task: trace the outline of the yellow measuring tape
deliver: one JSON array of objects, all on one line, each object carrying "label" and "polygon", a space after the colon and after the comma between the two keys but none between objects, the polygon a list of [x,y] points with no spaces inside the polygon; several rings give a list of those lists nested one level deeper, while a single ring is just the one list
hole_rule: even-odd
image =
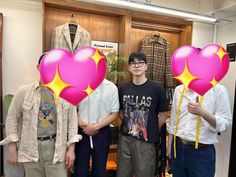
[{"label": "yellow measuring tape", "polygon": [[[180,114],[180,110],[182,103],[183,95],[186,90],[186,89],[185,87],[181,93],[180,99],[178,105],[176,115],[176,122],[174,132],[174,158],[176,158],[176,137],[178,129],[179,121]],[[198,149],[198,144],[200,132],[201,117],[199,115],[197,118],[196,136],[195,145],[195,149]],[[200,101],[200,105],[202,105],[203,99],[205,97],[201,96]]]},{"label": "yellow measuring tape", "polygon": [[[195,145],[195,149],[198,149],[198,143],[199,139],[200,131],[201,117],[199,116],[198,115],[197,120],[196,135]],[[200,102],[200,105],[202,105],[203,99],[205,97],[201,96],[200,100],[199,104]]]},{"label": "yellow measuring tape", "polygon": [[182,103],[183,95],[186,90],[185,87],[181,93],[180,99],[178,105],[176,115],[176,122],[174,132],[174,156],[176,159],[176,136],[178,128],[179,120],[180,112],[180,108]]}]

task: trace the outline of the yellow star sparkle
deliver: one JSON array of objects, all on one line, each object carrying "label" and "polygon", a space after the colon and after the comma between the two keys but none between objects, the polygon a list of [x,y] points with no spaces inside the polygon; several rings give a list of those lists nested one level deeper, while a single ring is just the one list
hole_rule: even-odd
[{"label": "yellow star sparkle", "polygon": [[55,96],[56,100],[55,101],[57,105],[58,101],[58,100],[61,92],[66,88],[72,85],[70,84],[69,84],[66,83],[62,80],[58,71],[58,67],[56,68],[56,72],[53,79],[50,83],[44,84],[42,85],[45,86],[51,89],[53,92]]},{"label": "yellow star sparkle", "polygon": [[216,78],[213,78],[211,82],[208,83],[211,83],[213,87],[219,82],[214,79]]},{"label": "yellow star sparkle", "polygon": [[189,88],[188,87],[192,80],[193,80],[197,78],[197,76],[192,75],[189,70],[187,64],[187,62],[186,62],[184,70],[179,76],[173,77],[179,80],[184,84],[185,88]]},{"label": "yellow star sparkle", "polygon": [[87,89],[83,90],[83,91],[87,93],[88,96],[90,96],[90,94],[94,91],[90,86],[90,85],[89,83]]},{"label": "yellow star sparkle", "polygon": [[219,57],[219,58],[222,63],[222,60],[225,54],[226,56],[228,53],[224,51],[223,50],[221,45],[220,48],[216,53]]},{"label": "yellow star sparkle", "polygon": [[101,62],[99,61],[105,57],[99,53],[98,50],[99,49],[96,49],[95,54],[91,57],[94,61],[96,64],[96,68],[98,68],[98,63]]}]

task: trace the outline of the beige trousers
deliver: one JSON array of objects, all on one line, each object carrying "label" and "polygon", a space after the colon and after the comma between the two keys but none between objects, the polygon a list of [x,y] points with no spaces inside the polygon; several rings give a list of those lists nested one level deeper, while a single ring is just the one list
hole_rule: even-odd
[{"label": "beige trousers", "polygon": [[133,177],[134,173],[136,177],[154,177],[156,161],[156,145],[153,143],[151,143],[139,140],[130,136],[126,136],[120,135],[119,139],[118,148],[117,160],[118,164],[117,173],[117,177]]},{"label": "beige trousers", "polygon": [[53,164],[53,160],[55,145],[55,141],[54,139],[51,139],[43,141],[38,140],[39,162],[34,162],[22,163],[24,164],[25,172],[26,177],[67,177],[67,171],[66,167],[65,162]]}]

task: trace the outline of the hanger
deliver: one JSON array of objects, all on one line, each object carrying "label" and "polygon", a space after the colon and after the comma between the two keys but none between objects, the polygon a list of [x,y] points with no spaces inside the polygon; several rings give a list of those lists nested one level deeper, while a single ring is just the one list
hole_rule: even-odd
[{"label": "hanger", "polygon": [[69,23],[71,25],[77,26],[77,23],[74,17],[76,16],[72,13],[71,12],[70,18],[71,16]]},{"label": "hanger", "polygon": [[153,36],[159,37],[160,35],[159,31],[154,31],[150,34]]},{"label": "hanger", "polygon": [[76,34],[77,27],[77,23],[74,17],[76,16],[72,13],[70,16],[71,18],[68,25],[69,25],[70,33],[71,34]]}]

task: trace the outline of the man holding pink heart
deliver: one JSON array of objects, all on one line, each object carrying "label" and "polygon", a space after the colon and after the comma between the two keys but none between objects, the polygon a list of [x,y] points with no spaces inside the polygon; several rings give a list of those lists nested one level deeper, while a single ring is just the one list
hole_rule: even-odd
[{"label": "man holding pink heart", "polygon": [[170,125],[168,129],[169,134],[168,143],[168,155],[171,160],[173,177],[214,177],[215,171],[215,163],[216,157],[214,144],[218,142],[217,138],[218,132],[222,132],[228,129],[232,123],[232,118],[227,90],[224,86],[217,84],[202,96],[192,90],[181,85],[177,86],[174,93],[170,121]]},{"label": "man holding pink heart", "polygon": [[[60,98],[56,103],[55,98],[52,92],[46,87],[42,86],[41,82],[37,81],[20,87],[16,92],[10,105],[6,121],[6,139],[0,142],[0,145],[8,144],[8,153],[7,160],[9,164],[14,165],[21,163],[24,165],[25,173],[26,177],[67,177],[67,168],[71,168],[75,159],[74,148],[74,144],[80,140],[81,140],[81,136],[77,134],[77,119],[76,108],[66,101]],[[44,53],[38,61],[38,69],[40,63],[44,56]],[[19,141],[19,147],[15,144]]]}]

